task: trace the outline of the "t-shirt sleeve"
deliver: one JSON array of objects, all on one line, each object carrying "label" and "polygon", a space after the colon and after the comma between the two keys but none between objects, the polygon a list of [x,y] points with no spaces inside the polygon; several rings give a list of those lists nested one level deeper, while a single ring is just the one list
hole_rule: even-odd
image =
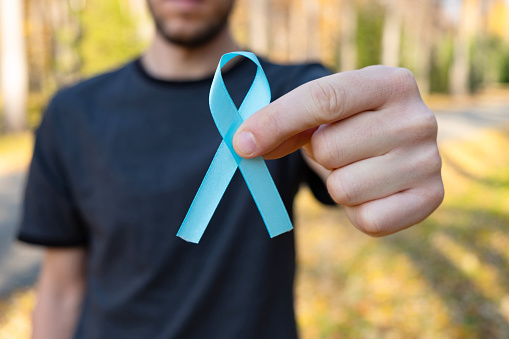
[{"label": "t-shirt sleeve", "polygon": [[86,228],[71,195],[62,154],[62,148],[65,144],[59,137],[59,130],[57,100],[54,98],[47,108],[40,126],[37,130],[33,156],[29,171],[25,193],[21,223],[18,233],[18,240],[28,243],[53,247],[82,246],[86,245],[88,237]]},{"label": "t-shirt sleeve", "polygon": [[337,205],[328,192],[325,184],[321,178],[309,167],[304,159],[303,159],[305,171],[304,176],[304,180],[310,189],[316,199],[323,204],[332,206]]}]

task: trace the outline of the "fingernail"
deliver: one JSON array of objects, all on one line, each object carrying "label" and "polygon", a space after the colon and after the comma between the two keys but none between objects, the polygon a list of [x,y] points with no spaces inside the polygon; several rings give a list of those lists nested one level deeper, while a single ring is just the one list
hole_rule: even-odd
[{"label": "fingernail", "polygon": [[240,152],[244,155],[248,156],[254,153],[256,149],[256,146],[255,139],[252,133],[247,131],[245,131],[240,133],[237,137],[237,147]]}]

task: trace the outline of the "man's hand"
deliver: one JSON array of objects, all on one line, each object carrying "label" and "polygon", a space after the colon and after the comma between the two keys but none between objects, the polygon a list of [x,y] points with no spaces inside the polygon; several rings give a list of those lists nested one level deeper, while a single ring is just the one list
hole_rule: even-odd
[{"label": "man's hand", "polygon": [[337,203],[343,205],[351,222],[362,231],[373,236],[382,236],[402,230],[421,221],[433,212],[442,202],[444,193],[441,175],[441,160],[436,142],[437,128],[435,116],[424,104],[412,73],[406,69],[372,66],[360,70],[336,74],[307,83],[290,92],[254,114],[241,125],[233,139],[235,150],[241,157],[250,158],[262,155],[268,159],[281,157],[304,146],[307,154],[319,164],[331,171],[327,178],[327,187],[330,195]]}]

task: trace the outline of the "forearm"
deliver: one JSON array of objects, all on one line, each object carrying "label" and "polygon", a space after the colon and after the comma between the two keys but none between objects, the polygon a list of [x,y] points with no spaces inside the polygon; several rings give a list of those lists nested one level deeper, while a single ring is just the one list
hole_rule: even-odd
[{"label": "forearm", "polygon": [[37,303],[33,315],[33,332],[32,339],[67,339],[72,338],[75,332],[81,310],[83,295],[82,289],[75,288],[71,291],[62,291],[43,289],[39,290]]},{"label": "forearm", "polygon": [[47,249],[45,255],[37,287],[37,303],[33,315],[33,326],[32,339],[68,339],[73,338],[81,311],[84,295],[86,278],[85,273],[86,251],[84,248],[65,248],[63,249]]}]

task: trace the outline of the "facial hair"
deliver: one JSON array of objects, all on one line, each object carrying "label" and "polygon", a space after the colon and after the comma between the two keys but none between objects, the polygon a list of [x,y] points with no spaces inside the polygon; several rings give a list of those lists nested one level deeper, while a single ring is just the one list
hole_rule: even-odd
[{"label": "facial hair", "polygon": [[169,43],[183,47],[194,48],[204,45],[211,41],[221,33],[228,23],[229,16],[233,7],[231,4],[227,10],[226,10],[218,20],[209,20],[206,25],[204,25],[202,29],[192,36],[185,36],[180,34],[176,34],[169,29],[165,29],[164,20],[157,15],[148,1],[148,6],[154,20],[157,32]]}]

